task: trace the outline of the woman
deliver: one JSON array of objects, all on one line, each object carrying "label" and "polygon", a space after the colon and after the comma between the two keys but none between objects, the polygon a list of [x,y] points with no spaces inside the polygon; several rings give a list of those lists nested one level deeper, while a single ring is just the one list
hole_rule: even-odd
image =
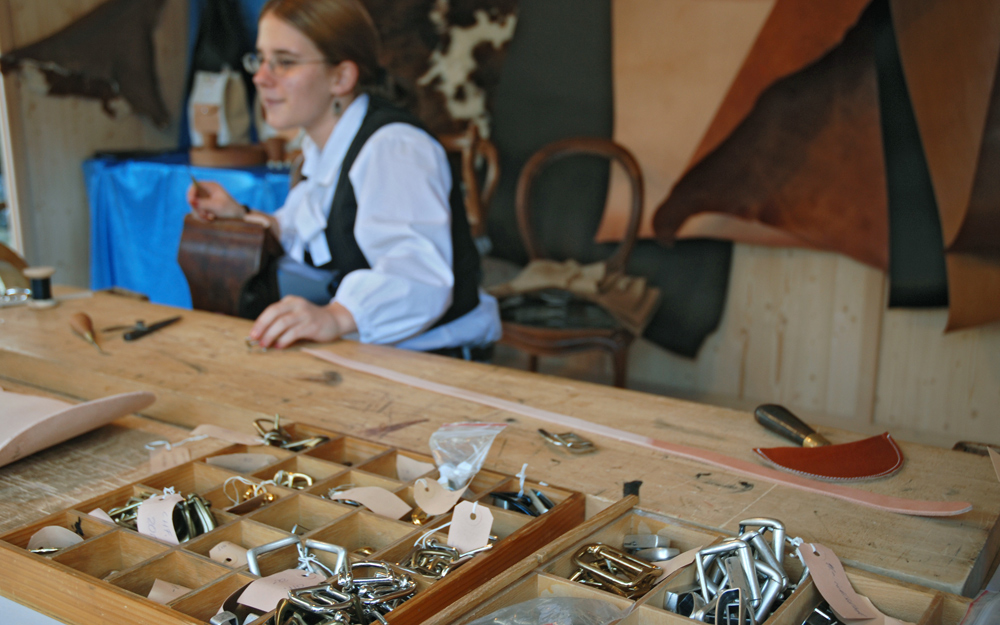
[{"label": "woman", "polygon": [[479,259],[469,231],[461,195],[442,146],[410,115],[369,94],[379,80],[378,36],[371,18],[357,0],[268,0],[261,12],[256,53],[246,58],[269,124],[278,129],[303,128],[304,180],[292,189],[283,207],[272,216],[241,206],[220,185],[205,181],[188,189],[188,201],[197,215],[205,219],[241,217],[266,224],[278,236],[286,253],[279,266],[277,290],[282,297],[259,314],[249,336],[264,347],[285,347],[298,340],[329,341],[357,331],[362,342],[391,344],[410,349],[451,353],[463,347],[488,345],[500,337],[497,301],[479,290]]}]

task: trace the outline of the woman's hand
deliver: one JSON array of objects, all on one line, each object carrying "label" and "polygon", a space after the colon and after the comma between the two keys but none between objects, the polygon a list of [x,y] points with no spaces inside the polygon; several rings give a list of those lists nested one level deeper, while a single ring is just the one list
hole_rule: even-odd
[{"label": "woman's hand", "polygon": [[287,296],[269,306],[256,320],[250,332],[250,338],[263,347],[285,348],[299,340],[311,340],[319,342],[328,342],[357,330],[357,326],[352,314],[338,302],[332,302],[325,306],[317,306],[298,296]]},{"label": "woman's hand", "polygon": [[246,212],[243,206],[234,200],[224,188],[219,183],[208,181],[201,181],[190,185],[187,191],[187,200],[194,212],[199,218],[209,221],[219,218],[242,218]]}]

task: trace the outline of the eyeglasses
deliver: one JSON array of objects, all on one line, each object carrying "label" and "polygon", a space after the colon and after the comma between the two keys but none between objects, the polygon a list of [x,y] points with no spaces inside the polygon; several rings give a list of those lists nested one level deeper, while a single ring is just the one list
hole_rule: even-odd
[{"label": "eyeglasses", "polygon": [[245,70],[251,74],[256,74],[262,67],[266,65],[270,73],[276,76],[281,77],[296,66],[305,64],[326,63],[326,59],[306,60],[300,60],[281,56],[269,58],[265,58],[259,54],[252,52],[243,55],[242,62]]}]

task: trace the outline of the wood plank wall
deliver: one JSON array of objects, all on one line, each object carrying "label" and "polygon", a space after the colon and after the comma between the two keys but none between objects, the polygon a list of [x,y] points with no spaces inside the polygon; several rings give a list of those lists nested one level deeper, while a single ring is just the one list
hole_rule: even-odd
[{"label": "wood plank wall", "polygon": [[763,402],[781,403],[815,423],[866,432],[890,431],[899,438],[949,447],[960,439],[1000,444],[1000,324],[943,335],[947,310],[886,310],[886,279],[883,273],[841,256],[821,252],[736,245],[727,307],[719,330],[710,337],[695,360],[676,357],[645,342],[638,343],[630,357],[630,387],[749,410]]},{"label": "wood plank wall", "polygon": [[[166,129],[157,129],[148,120],[126,112],[114,120],[105,114],[97,100],[50,97],[44,94],[44,83],[22,72],[18,78],[10,77],[5,83],[18,82],[16,89],[8,95],[11,136],[18,139],[13,166],[23,184],[19,194],[19,213],[25,258],[33,265],[52,265],[58,269],[54,279],[61,283],[82,286],[89,285],[89,235],[89,211],[81,163],[97,151],[164,149],[176,146],[178,116],[182,102],[187,40],[188,0],[167,0],[154,35],[158,73],[163,95],[173,123]],[[37,41],[59,30],[101,4],[105,0],[0,0],[0,16],[9,21],[0,33],[0,41],[6,51]]]}]

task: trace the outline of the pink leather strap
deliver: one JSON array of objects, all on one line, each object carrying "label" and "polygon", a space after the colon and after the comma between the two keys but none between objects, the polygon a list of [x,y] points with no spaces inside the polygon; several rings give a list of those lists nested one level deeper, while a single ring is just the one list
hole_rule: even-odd
[{"label": "pink leather strap", "polygon": [[477,403],[571,429],[577,432],[601,436],[666,453],[775,483],[860,504],[882,510],[917,516],[952,516],[971,511],[971,503],[956,501],[929,501],[888,496],[830,483],[818,482],[710,451],[674,444],[602,425],[483,394],[419,378],[373,365],[352,360],[323,350],[303,349],[303,352],[337,365],[417,388]]}]

